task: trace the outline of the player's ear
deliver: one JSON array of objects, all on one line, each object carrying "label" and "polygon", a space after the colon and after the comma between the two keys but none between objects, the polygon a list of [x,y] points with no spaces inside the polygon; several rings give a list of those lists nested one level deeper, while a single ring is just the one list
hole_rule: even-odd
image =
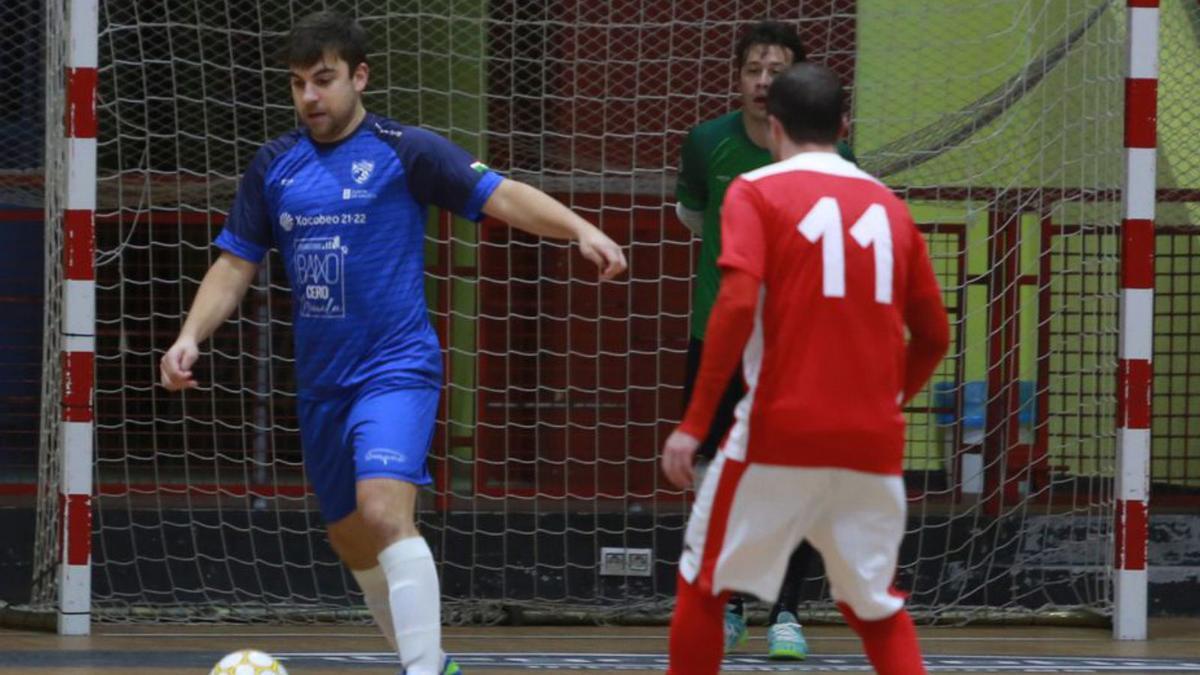
[{"label": "player's ear", "polygon": [[847,111],[842,114],[838,137],[840,139],[844,139],[849,137],[850,123],[850,113]]},{"label": "player's ear", "polygon": [[351,75],[355,91],[361,93],[365,90],[369,77],[369,67],[366,62],[362,62],[355,67]]}]

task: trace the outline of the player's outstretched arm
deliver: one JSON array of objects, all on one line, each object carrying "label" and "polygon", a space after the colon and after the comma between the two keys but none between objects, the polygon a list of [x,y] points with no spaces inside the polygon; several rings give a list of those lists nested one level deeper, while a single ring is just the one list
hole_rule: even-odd
[{"label": "player's outstretched arm", "polygon": [[515,180],[505,179],[496,188],[482,208],[483,212],[512,226],[535,235],[563,239],[572,239],[578,241],[581,253],[599,267],[602,279],[611,279],[624,272],[627,266],[625,257],[619,246],[597,228],[548,195],[538,189]]},{"label": "player's outstretched arm", "polygon": [[258,265],[224,251],[209,269],[198,290],[190,311],[177,339],[160,361],[161,385],[172,392],[194,387],[197,383],[191,369],[199,355],[198,344],[211,335],[240,302],[257,272]]}]

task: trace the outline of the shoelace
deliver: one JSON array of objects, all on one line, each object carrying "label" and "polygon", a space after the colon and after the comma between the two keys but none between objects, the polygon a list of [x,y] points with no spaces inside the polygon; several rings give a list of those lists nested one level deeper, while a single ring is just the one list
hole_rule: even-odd
[{"label": "shoelace", "polygon": [[799,633],[800,627],[799,623],[778,623],[771,626],[769,631],[772,638],[791,638],[795,637],[793,633]]}]

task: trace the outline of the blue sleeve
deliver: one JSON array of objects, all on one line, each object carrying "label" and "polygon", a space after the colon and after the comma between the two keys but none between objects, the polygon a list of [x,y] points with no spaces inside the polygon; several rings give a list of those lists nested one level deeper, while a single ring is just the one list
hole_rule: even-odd
[{"label": "blue sleeve", "polygon": [[267,171],[275,153],[270,152],[267,146],[263,146],[257,153],[240,180],[234,202],[224,227],[214,243],[218,247],[251,262],[259,263],[273,245],[272,227],[265,192]]},{"label": "blue sleeve", "polygon": [[409,129],[397,149],[405,166],[409,191],[420,204],[431,204],[450,211],[470,220],[477,221],[481,219],[484,205],[503,178],[456,144],[434,133],[419,129]]}]

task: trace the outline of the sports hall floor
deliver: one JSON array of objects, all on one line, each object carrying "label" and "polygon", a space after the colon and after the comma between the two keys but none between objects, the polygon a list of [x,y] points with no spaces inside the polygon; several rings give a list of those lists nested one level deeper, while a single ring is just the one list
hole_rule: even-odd
[{"label": "sports hall floor", "polygon": [[[382,652],[383,640],[369,628],[331,627],[209,626],[205,627],[96,625],[92,637],[66,638],[38,632],[0,630],[0,675],[16,673],[82,675],[204,674],[222,654],[246,646],[280,655],[292,675],[395,675],[399,666],[392,656]],[[924,628],[920,630],[929,672],[946,673],[1084,673],[1200,673],[1200,620],[1196,619],[1157,619],[1151,622],[1151,639],[1145,642],[1114,642],[1105,629],[1049,627]],[[447,629],[445,643],[468,674],[519,675],[530,673],[622,672],[630,675],[660,673],[665,671],[666,628],[602,627],[471,627]],[[746,649],[727,657],[724,672],[788,672],[821,673],[869,672],[853,634],[841,626],[813,626],[806,629],[813,653],[808,662],[778,665],[759,656],[764,646],[764,628],[755,627]]]}]

